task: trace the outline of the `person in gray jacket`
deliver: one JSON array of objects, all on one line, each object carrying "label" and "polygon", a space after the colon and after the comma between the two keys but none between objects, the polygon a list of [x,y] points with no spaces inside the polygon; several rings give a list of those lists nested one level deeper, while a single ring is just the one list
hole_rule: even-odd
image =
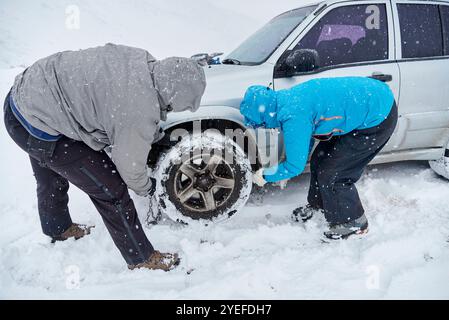
[{"label": "person in gray jacket", "polygon": [[[195,60],[177,57],[157,60],[145,50],[120,45],[108,44],[104,46],[84,50],[60,52],[38,61],[16,77],[14,84],[5,101],[5,125],[12,139],[30,155],[31,164],[37,181],[38,208],[43,232],[55,241],[72,238],[78,239],[90,232],[90,227],[73,223],[69,214],[67,193],[70,182],[88,194],[101,215],[108,230],[130,269],[143,267],[168,270],[180,263],[177,254],[161,253],[153,248],[141,227],[134,204],[129,195],[127,186],[141,196],[151,196],[155,187],[155,180],[147,175],[147,159],[152,144],[161,138],[159,122],[166,119],[167,112],[196,111],[199,107],[206,83],[203,69]],[[106,154],[105,149],[110,150],[110,157]]]}]

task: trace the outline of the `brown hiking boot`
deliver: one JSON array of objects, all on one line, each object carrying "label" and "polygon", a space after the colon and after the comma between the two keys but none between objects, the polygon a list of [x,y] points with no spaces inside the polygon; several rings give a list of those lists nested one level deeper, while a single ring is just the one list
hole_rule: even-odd
[{"label": "brown hiking boot", "polygon": [[135,265],[128,265],[128,268],[131,270],[143,268],[154,270],[158,270],[169,271],[175,268],[180,262],[180,260],[177,253],[172,254],[170,253],[162,253],[156,250],[152,254],[148,259],[148,260],[142,263]]},{"label": "brown hiking boot", "polygon": [[70,238],[75,238],[73,239],[77,240],[85,236],[90,234],[90,230],[95,226],[89,226],[75,223],[71,223],[73,224],[65,231],[60,235],[52,237],[52,243],[54,243],[57,241],[64,241]]}]

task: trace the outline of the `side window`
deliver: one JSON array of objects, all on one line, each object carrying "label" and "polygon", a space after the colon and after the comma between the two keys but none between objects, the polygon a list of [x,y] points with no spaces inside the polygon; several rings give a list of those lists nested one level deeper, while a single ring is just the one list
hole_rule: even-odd
[{"label": "side window", "polygon": [[443,37],[444,41],[443,43],[444,51],[444,55],[449,55],[449,6],[440,6],[442,20],[443,32]]},{"label": "side window", "polygon": [[443,49],[442,30],[439,12],[437,5],[407,4],[398,4],[398,11],[400,24],[402,48],[402,58],[415,58],[441,56],[443,55]]},{"label": "side window", "polygon": [[353,5],[336,8],[327,13],[324,17],[317,22],[301,40],[294,49],[310,49],[316,51],[318,58],[318,68],[342,64],[360,62],[382,60],[388,59],[388,30],[386,8],[384,4],[372,5]]}]

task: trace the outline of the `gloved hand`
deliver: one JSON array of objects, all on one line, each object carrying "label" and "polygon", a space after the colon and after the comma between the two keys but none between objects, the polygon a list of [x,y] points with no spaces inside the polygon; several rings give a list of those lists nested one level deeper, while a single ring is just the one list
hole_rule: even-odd
[{"label": "gloved hand", "polygon": [[287,186],[287,182],[288,184],[289,179],[286,179],[279,181],[273,184],[276,186],[279,186],[281,190],[284,190]]},{"label": "gloved hand", "polygon": [[268,182],[264,179],[263,174],[263,168],[261,168],[253,174],[253,183],[254,183],[260,187],[262,187]]},{"label": "gloved hand", "polygon": [[146,222],[149,224],[156,224],[160,221],[162,217],[161,212],[159,206],[159,200],[155,197],[152,196],[155,194],[156,188],[156,179],[155,179],[151,177],[150,178],[152,185],[146,197],[149,201],[149,209]]},{"label": "gloved hand", "polygon": [[152,184],[150,189],[147,194],[147,197],[152,197],[154,194],[156,190],[156,182],[157,182],[155,178],[150,177],[151,184]]}]

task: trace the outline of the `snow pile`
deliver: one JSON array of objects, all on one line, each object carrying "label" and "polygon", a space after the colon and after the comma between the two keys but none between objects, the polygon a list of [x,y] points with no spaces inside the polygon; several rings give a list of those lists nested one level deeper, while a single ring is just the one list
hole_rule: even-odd
[{"label": "snow pile", "polygon": [[[0,298],[125,298],[151,299],[172,298],[221,298],[225,299],[258,298],[449,298],[449,183],[432,172],[426,163],[412,162],[371,167],[358,185],[370,224],[370,231],[364,238],[324,244],[320,241],[325,225],[323,217],[314,217],[307,225],[291,223],[289,214],[297,206],[305,202],[309,175],[304,175],[291,182],[285,190],[270,188],[263,194],[253,193],[245,208],[228,221],[206,227],[199,224],[184,227],[172,224],[157,225],[145,231],[158,250],[179,252],[182,259],[180,267],[171,272],[138,270],[129,271],[109,236],[98,214],[86,195],[72,186],[70,192],[70,209],[74,221],[97,225],[91,235],[78,241],[69,241],[53,244],[41,234],[36,205],[35,184],[27,156],[9,139],[1,120],[0,129],[1,166],[0,214]],[[182,1],[151,0],[101,1],[4,0],[0,2],[0,95],[5,96],[16,74],[35,59],[62,49],[75,49],[110,42],[116,42],[144,47],[157,56],[186,55],[203,51],[228,51],[271,16],[298,5],[298,1],[232,1],[220,2],[209,0],[190,1],[188,6]],[[81,30],[67,30],[64,26],[66,4],[76,4],[81,8]],[[134,197],[143,222],[149,204],[143,199]]]}]

